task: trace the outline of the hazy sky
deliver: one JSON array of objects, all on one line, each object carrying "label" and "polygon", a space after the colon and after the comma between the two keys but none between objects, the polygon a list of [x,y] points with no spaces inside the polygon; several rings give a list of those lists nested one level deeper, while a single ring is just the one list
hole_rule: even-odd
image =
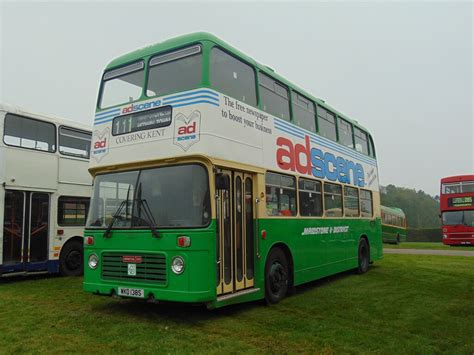
[{"label": "hazy sky", "polygon": [[440,177],[474,172],[473,55],[473,4],[469,2],[431,2],[409,3],[340,2],[334,3],[285,2],[275,3],[242,2],[238,3],[180,2],[14,2],[0,0],[0,100],[32,110],[61,116],[88,124],[92,122],[98,86],[103,68],[111,59],[132,50],[182,34],[202,30],[212,32],[297,84],[363,124],[373,135],[378,155],[380,182],[424,190],[431,194],[438,194]]}]

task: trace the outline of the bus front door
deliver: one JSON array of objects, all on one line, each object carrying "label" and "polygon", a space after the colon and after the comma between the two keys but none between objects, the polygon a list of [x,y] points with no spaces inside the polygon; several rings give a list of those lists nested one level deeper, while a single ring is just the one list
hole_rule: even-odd
[{"label": "bus front door", "polygon": [[253,182],[252,175],[241,172],[231,171],[223,171],[223,176],[227,181],[227,188],[218,190],[216,198],[217,204],[217,241],[216,245],[217,267],[217,294],[233,293],[254,286],[254,211]]},{"label": "bus front door", "polygon": [[8,190],[5,193],[3,233],[3,272],[41,271],[47,268],[46,263],[48,259],[49,214],[49,194],[20,191]]}]

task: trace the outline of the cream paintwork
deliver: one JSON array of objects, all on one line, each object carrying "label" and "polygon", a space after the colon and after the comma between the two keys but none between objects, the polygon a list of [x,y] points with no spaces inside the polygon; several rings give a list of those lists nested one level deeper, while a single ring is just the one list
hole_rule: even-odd
[{"label": "cream paintwork", "polygon": [[[57,223],[58,196],[77,196],[90,197],[92,180],[87,170],[88,160],[61,155],[57,152],[52,153],[7,146],[3,141],[4,116],[9,113],[53,123],[58,127],[62,125],[82,130],[90,131],[90,127],[63,119],[34,113],[9,105],[0,105],[0,184],[4,184],[0,189],[0,220],[3,226],[4,214],[4,203],[5,189],[36,192],[45,192],[50,194],[50,225],[48,243],[48,252],[49,260],[57,260],[59,252],[66,241],[73,236],[83,236],[83,227],[61,227]],[[0,228],[0,266],[3,261],[3,228]],[[58,229],[64,229],[64,235],[60,236],[56,233]]]},{"label": "cream paintwork", "polygon": [[[96,154],[92,150],[90,166],[91,173],[95,173],[109,167],[160,159],[177,158],[194,155],[201,155],[216,159],[287,173],[294,173],[280,169],[276,160],[276,137],[284,137],[289,139],[295,144],[304,144],[303,134],[308,134],[315,142],[311,146],[363,165],[367,190],[378,191],[378,178],[377,165],[375,160],[352,149],[344,147],[295,126],[294,130],[281,128],[289,124],[262,111],[209,89],[199,89],[180,94],[179,103],[171,103],[173,109],[171,125],[157,130],[142,131],[114,137],[110,134],[114,117],[131,104],[124,105],[110,111],[116,110],[117,114],[111,114],[107,119],[107,110],[97,114],[96,123],[94,127],[93,146],[108,133],[106,153]],[[195,115],[199,111],[200,125],[198,141],[184,149],[176,144],[176,116],[189,117]],[[144,104],[161,100],[164,106],[169,102],[177,101],[172,96],[155,98],[139,103]],[[194,98],[204,96],[209,97],[202,102]]]}]

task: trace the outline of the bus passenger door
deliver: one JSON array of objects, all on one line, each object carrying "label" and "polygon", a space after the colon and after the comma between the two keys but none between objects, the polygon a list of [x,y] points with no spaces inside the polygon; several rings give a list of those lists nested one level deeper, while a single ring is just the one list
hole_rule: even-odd
[{"label": "bus passenger door", "polygon": [[22,248],[24,241],[25,200],[25,192],[20,191],[5,190],[4,210],[3,233],[3,266],[19,264],[22,262]]},{"label": "bus passenger door", "polygon": [[216,200],[217,214],[217,239],[216,243],[217,267],[217,294],[231,293],[254,286],[254,233],[253,180],[251,175],[240,172],[224,171],[220,177],[226,181],[226,188],[216,190],[217,196]]},{"label": "bus passenger door", "polygon": [[49,225],[49,195],[45,193],[31,193],[30,200],[30,205],[28,243],[28,249],[29,253],[28,258],[25,258],[24,262],[44,262],[48,260],[48,247]]}]

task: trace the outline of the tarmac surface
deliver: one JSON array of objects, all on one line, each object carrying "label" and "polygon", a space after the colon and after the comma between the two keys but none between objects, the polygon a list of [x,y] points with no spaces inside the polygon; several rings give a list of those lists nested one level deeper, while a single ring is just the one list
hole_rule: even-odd
[{"label": "tarmac surface", "polygon": [[469,256],[474,257],[474,251],[451,250],[444,250],[422,249],[392,249],[388,248],[388,249],[384,248],[383,252],[389,254],[400,254],[423,255],[432,255],[455,256]]}]

